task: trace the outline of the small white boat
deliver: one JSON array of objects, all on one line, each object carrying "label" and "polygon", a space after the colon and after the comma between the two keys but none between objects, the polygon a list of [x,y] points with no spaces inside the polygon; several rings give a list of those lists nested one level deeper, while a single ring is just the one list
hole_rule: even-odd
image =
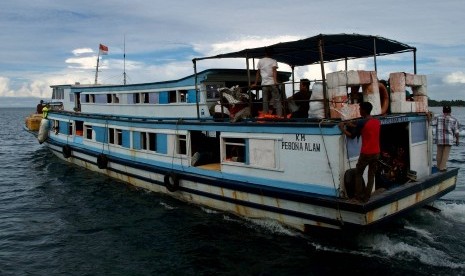
[{"label": "small white boat", "polygon": [[[52,107],[47,116],[51,126],[45,143],[56,156],[69,162],[157,193],[166,193],[180,200],[246,217],[272,219],[303,232],[317,226],[338,229],[377,225],[432,202],[455,188],[458,170],[453,168],[443,172],[435,172],[432,163],[432,132],[428,119],[426,76],[417,74],[415,60],[412,73],[390,72],[390,91],[378,84],[376,56],[411,52],[415,59],[416,49],[408,45],[378,36],[351,34],[332,35],[319,35],[300,40],[271,45],[276,61],[296,67],[321,63],[322,74],[312,81],[313,93],[310,103],[309,118],[288,119],[260,113],[261,89],[250,89],[255,70],[250,69],[250,60],[264,57],[265,47],[194,59],[194,74],[178,80],[127,85],[53,85]],[[381,121],[381,145],[383,153],[376,179],[376,188],[368,202],[360,203],[350,200],[353,185],[350,175],[358,159],[361,141],[346,139],[337,126],[341,120],[353,120],[359,118],[358,103],[350,101],[351,87],[360,86],[363,99],[372,103],[374,108],[372,114]],[[323,63],[373,57],[374,67],[373,71],[358,71],[348,70],[328,73],[324,71]],[[247,69],[213,69],[197,72],[196,65],[204,60],[215,58],[244,58]],[[292,72],[278,72],[279,83],[293,84]],[[413,102],[405,99],[405,86],[413,90]],[[402,166],[394,167],[392,162],[397,157],[402,159]],[[402,156],[395,156],[401,148]],[[314,117],[317,108],[321,114]],[[282,85],[284,91],[290,85]]]}]

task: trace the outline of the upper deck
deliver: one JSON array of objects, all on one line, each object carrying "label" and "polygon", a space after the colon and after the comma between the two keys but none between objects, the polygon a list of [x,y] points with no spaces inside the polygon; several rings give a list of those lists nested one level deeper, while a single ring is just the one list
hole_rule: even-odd
[{"label": "upper deck", "polygon": [[[290,66],[292,68],[321,63],[321,77],[312,78],[313,86],[308,116],[300,119],[310,118],[346,120],[359,117],[357,97],[370,102],[374,107],[372,115],[427,112],[427,89],[426,76],[416,74],[416,48],[399,42],[376,36],[350,34],[320,35],[296,41],[286,42],[268,46],[273,49],[273,58]],[[249,60],[263,58],[266,46],[213,56],[193,59],[195,74],[177,80],[127,85],[53,85],[53,100],[62,102],[65,111],[128,117],[170,119],[202,119],[213,118],[219,111],[224,118],[226,113],[234,122],[240,118],[236,118],[241,109],[249,108],[242,118],[255,118],[259,116],[263,94],[260,87],[251,89],[251,84],[256,75],[256,70],[249,70]],[[389,86],[382,86],[378,78],[376,56],[410,52],[414,53],[413,73],[391,72]],[[366,71],[358,71],[348,70],[346,61],[346,70],[336,72],[326,73],[324,63],[368,57],[373,57],[374,70]],[[197,72],[196,66],[202,59],[245,58],[248,69],[213,69]],[[278,77],[285,114],[289,114],[288,103],[285,95],[292,95],[294,91],[286,93],[286,88],[294,90],[294,72],[279,72]],[[230,92],[231,96],[241,95],[235,99],[222,94],[225,90],[221,88],[237,87]],[[407,99],[404,91],[410,86],[413,95]],[[263,116],[275,118],[271,113]]]},{"label": "upper deck", "polygon": [[[246,94],[251,73],[254,77],[256,72],[238,69],[209,69],[193,75],[177,80],[159,82],[124,85],[59,85],[51,86],[53,90],[52,100],[62,102],[64,111],[70,111],[93,114],[154,118],[211,118],[214,112],[214,107],[220,99],[220,89],[235,86],[243,87],[242,92]],[[289,81],[290,73],[286,72],[278,72],[278,80],[283,83]]]}]

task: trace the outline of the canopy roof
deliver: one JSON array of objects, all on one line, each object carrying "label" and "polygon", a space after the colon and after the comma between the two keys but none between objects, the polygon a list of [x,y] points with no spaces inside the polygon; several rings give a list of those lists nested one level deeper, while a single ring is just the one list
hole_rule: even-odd
[{"label": "canopy roof", "polygon": [[279,62],[287,64],[291,66],[298,66],[309,65],[321,62],[320,51],[320,42],[323,50],[323,62],[337,61],[347,59],[354,59],[393,54],[412,51],[416,51],[416,48],[399,42],[378,36],[354,34],[320,34],[315,36],[295,41],[285,42],[275,44],[264,47],[253,48],[219,55],[193,59],[196,60],[226,58],[264,58],[266,48],[271,49],[273,58]]}]

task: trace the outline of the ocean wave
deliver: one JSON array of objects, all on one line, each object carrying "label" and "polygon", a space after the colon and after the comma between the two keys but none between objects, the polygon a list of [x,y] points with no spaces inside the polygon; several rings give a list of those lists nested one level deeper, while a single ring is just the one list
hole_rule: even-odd
[{"label": "ocean wave", "polygon": [[441,209],[441,215],[448,219],[452,221],[461,223],[465,223],[465,202],[445,201],[437,201],[436,206],[437,208]]},{"label": "ocean wave", "polygon": [[458,269],[465,268],[465,263],[456,262],[453,257],[442,251],[424,243],[413,244],[402,240],[392,239],[386,235],[379,234],[365,240],[365,245],[372,248],[373,253],[378,252],[387,257],[397,259],[404,261],[408,258],[412,261],[419,260],[421,263],[438,267],[444,267]]},{"label": "ocean wave", "polygon": [[295,231],[288,228],[287,228],[280,223],[274,220],[268,219],[254,219],[246,218],[245,220],[252,223],[247,225],[253,227],[251,228],[256,228],[252,226],[256,226],[257,226],[271,233],[289,236],[299,236],[300,232]]},{"label": "ocean wave", "polygon": [[177,208],[175,207],[170,205],[164,202],[160,202],[161,207],[162,206],[167,210],[172,210]]}]

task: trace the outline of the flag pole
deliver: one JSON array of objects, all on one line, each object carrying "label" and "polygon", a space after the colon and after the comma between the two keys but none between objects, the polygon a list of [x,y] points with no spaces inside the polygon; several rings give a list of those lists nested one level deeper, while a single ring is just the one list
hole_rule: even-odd
[{"label": "flag pole", "polygon": [[100,49],[100,45],[99,47],[97,59],[97,63],[95,75],[95,83],[93,84],[97,85],[98,81],[98,73],[99,63]]}]

